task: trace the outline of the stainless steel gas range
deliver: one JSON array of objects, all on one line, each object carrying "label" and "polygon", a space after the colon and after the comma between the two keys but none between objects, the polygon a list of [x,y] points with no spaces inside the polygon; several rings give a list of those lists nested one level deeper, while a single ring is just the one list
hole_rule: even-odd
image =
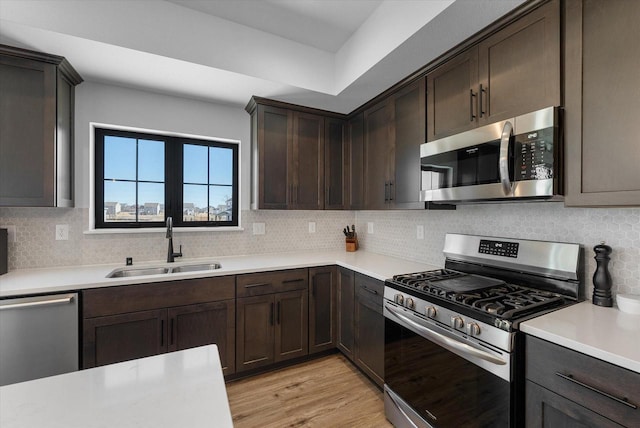
[{"label": "stainless steel gas range", "polygon": [[518,326],[520,322],[581,300],[583,260],[581,247],[577,244],[453,234],[446,234],[444,253],[446,257],[445,269],[397,275],[385,282],[384,297],[385,335],[385,414],[395,427],[515,427],[523,425],[524,371],[523,350]]}]

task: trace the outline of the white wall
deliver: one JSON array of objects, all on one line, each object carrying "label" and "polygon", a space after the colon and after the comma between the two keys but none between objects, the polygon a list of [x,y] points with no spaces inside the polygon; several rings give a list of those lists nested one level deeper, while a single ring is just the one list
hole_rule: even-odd
[{"label": "white wall", "polygon": [[249,209],[250,143],[250,116],[244,109],[143,91],[104,84],[89,82],[84,82],[76,88],[75,143],[76,207],[88,209],[90,200],[89,178],[90,174],[90,122],[94,122],[164,131],[240,140],[241,176],[241,209]]}]

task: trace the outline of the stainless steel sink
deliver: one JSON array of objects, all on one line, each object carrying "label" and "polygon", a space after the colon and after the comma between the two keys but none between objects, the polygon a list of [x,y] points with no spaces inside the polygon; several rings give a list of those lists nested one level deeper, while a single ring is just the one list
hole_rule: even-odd
[{"label": "stainless steel sink", "polygon": [[212,262],[210,263],[203,263],[177,266],[173,267],[168,267],[162,266],[158,267],[136,268],[120,268],[116,269],[107,275],[107,278],[114,278],[131,277],[152,275],[176,273],[194,272],[221,269],[221,264],[217,262]]},{"label": "stainless steel sink", "polygon": [[106,278],[115,278],[128,277],[141,276],[163,274],[170,273],[171,269],[167,267],[151,267],[147,268],[132,268],[128,269],[124,268],[117,269],[108,274]]},{"label": "stainless steel sink", "polygon": [[171,268],[172,273],[190,272],[203,271],[220,269],[222,264],[215,262],[210,263],[197,264],[177,266]]}]

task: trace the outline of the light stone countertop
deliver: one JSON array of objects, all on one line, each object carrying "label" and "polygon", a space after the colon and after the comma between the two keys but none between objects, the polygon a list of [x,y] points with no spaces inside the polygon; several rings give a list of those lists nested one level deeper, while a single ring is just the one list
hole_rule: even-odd
[{"label": "light stone countertop", "polygon": [[232,421],[217,346],[210,345],[190,349],[19,383],[0,387],[0,427],[5,428],[30,428],[37,427],[60,428],[92,428],[115,427],[122,428],[145,427],[208,427],[233,428]]},{"label": "light stone countertop", "polygon": [[419,263],[363,251],[350,252],[338,251],[315,251],[288,253],[278,253],[181,260],[175,263],[155,262],[134,263],[133,268],[141,268],[149,266],[175,266],[216,261],[220,263],[222,267],[216,270],[141,276],[122,278],[105,278],[113,269],[126,267],[122,264],[63,267],[14,270],[0,277],[0,298],[5,297],[33,294],[65,292],[92,288],[218,276],[329,265],[336,264],[374,278],[384,280],[398,274],[428,270],[438,268],[424,263]]},{"label": "light stone countertop", "polygon": [[589,301],[585,301],[524,322],[520,324],[521,331],[548,341],[588,355],[621,367],[640,373],[640,315],[634,315],[622,312],[617,307],[607,308],[594,305]]}]

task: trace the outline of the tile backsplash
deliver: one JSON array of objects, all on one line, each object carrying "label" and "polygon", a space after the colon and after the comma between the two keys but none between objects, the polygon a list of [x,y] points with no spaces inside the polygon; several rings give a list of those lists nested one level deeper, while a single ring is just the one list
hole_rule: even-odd
[{"label": "tile backsplash", "polygon": [[[561,203],[535,203],[471,205],[458,206],[457,211],[360,211],[356,213],[356,228],[360,230],[359,241],[362,248],[368,251],[422,261],[441,267],[445,261],[442,252],[446,232],[578,243],[584,245],[585,263],[585,296],[590,299],[592,292],[592,277],[596,266],[593,247],[603,241],[613,248],[610,265],[614,293],[625,293],[640,294],[640,208],[616,208],[609,209],[567,208]],[[424,225],[424,240],[417,239],[417,228]],[[366,233],[368,222],[373,222],[373,234]]]},{"label": "tile backsplash", "polygon": [[[182,244],[185,258],[344,248],[343,226],[355,223],[362,249],[369,251],[442,266],[444,261],[442,252],[446,232],[581,243],[585,250],[585,295],[590,299],[592,292],[592,278],[595,267],[593,247],[603,241],[613,248],[610,265],[614,292],[640,294],[640,208],[617,208],[605,209],[565,208],[562,203],[522,203],[516,204],[463,205],[454,211],[242,211],[241,222],[245,230],[220,232],[200,231],[175,233],[174,246]],[[0,208],[0,226],[16,225],[16,242],[9,243],[9,269],[112,263],[124,263],[125,257],[130,256],[136,261],[163,260],[166,256],[167,244],[164,233],[120,234],[84,234],[88,224],[89,210],[84,208],[65,209],[41,208]],[[55,241],[55,231],[58,224],[69,224],[69,240]],[[266,235],[253,235],[253,223],[265,223]],[[417,239],[417,226],[424,226],[424,239]],[[316,222],[316,233],[309,233],[309,222]],[[374,234],[367,234],[368,222],[373,223]]]}]

